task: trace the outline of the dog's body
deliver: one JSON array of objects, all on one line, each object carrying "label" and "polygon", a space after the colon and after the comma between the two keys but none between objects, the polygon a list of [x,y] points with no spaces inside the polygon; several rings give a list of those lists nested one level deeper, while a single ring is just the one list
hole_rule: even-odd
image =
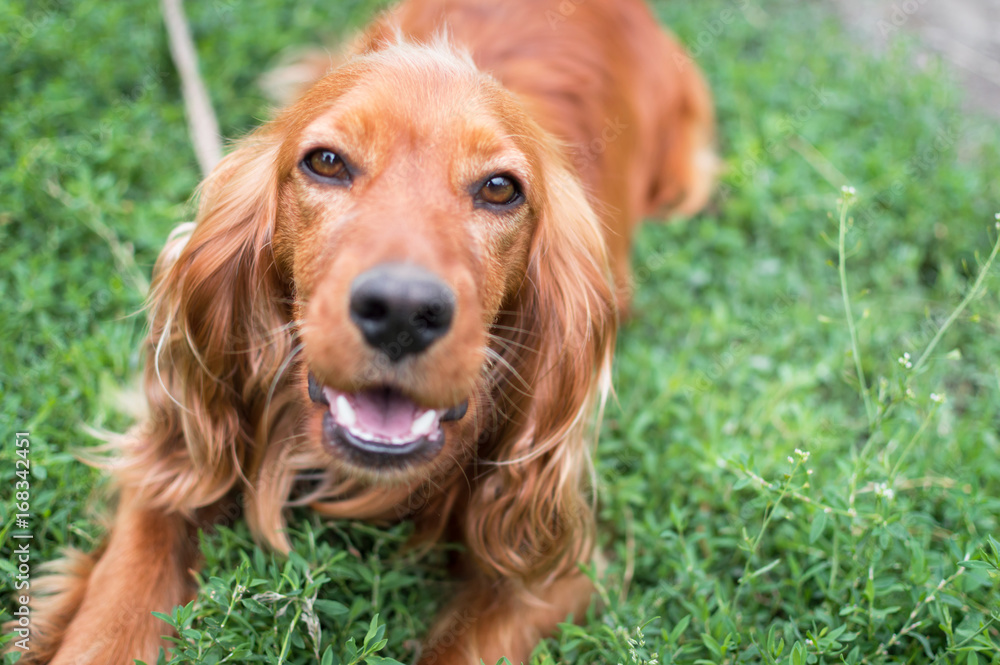
[{"label": "dog's body", "polygon": [[[465,587],[438,620],[422,656],[423,663],[519,662],[570,613],[580,616],[589,603],[592,587],[576,566],[590,557],[592,517],[585,486],[590,460],[585,428],[609,367],[618,307],[628,305],[628,245],[635,221],[658,210],[692,213],[706,201],[711,181],[712,116],[708,93],[697,70],[638,0],[504,0],[409,0],[373,23],[343,64],[228,155],[205,183],[195,230],[168,243],[155,272],[146,383],[151,415],[126,439],[117,473],[123,497],[107,544],[98,554],[66,560],[53,595],[35,607],[35,649],[25,662],[124,664],[137,657],[153,663],[163,626],[149,614],[188,601],[195,591],[188,570],[197,564],[196,529],[229,512],[238,496],[255,537],[285,551],[284,509],[294,501],[335,517],[377,520],[414,519],[423,538],[455,537],[465,544]],[[293,497],[294,480],[308,470],[321,481]]]}]

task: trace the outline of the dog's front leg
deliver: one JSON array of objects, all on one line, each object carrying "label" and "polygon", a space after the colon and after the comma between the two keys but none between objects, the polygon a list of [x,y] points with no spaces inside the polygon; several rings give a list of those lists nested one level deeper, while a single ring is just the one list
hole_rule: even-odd
[{"label": "dog's front leg", "polygon": [[[80,599],[74,614],[68,616],[66,603],[62,603],[63,621],[69,619],[68,625],[58,626],[58,617],[40,617],[50,622],[51,638],[59,639],[50,665],[130,665],[135,658],[154,664],[162,641],[161,635],[169,631],[168,626],[152,615],[153,611],[170,612],[174,606],[187,602],[195,592],[189,569],[196,564],[198,552],[195,527],[182,516],[138,505],[127,491],[122,498],[107,545],[85,579],[76,579],[75,588],[62,591]],[[45,601],[58,608],[60,598]]]},{"label": "dog's front leg", "polygon": [[504,657],[514,665],[528,662],[531,652],[540,640],[552,634],[558,625],[571,614],[578,620],[585,613],[592,597],[593,585],[585,575],[575,572],[550,581],[527,585],[504,579],[489,582],[481,578],[468,582],[455,600],[438,619],[426,643],[419,665],[479,665],[481,660],[488,665],[493,665]]}]

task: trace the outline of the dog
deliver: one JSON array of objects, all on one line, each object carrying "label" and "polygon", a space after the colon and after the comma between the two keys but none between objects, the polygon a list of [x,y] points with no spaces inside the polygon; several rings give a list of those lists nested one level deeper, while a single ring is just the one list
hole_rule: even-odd
[{"label": "dog", "polygon": [[196,222],[170,238],[153,271],[144,385],[150,413],[123,439],[114,469],[120,504],[104,547],[88,555],[73,553],[47,583],[51,593],[33,607],[33,649],[22,663],[117,665],[156,658],[165,626],[150,614],[188,602],[197,593],[189,570],[198,566],[197,532],[237,504],[261,544],[286,553],[285,513],[290,505],[307,505],[325,516],[382,522],[411,519],[421,540],[461,542],[460,591],[435,620],[420,663],[525,662],[540,639],[589,606],[593,584],[579,569],[592,556],[592,417],[606,397],[619,312],[627,311],[632,287],[628,262],[631,235],[641,217],[691,215],[707,202],[712,184],[714,120],[709,91],[697,67],[639,0],[408,0],[376,18],[339,61],[274,118],[237,143],[202,184]]}]

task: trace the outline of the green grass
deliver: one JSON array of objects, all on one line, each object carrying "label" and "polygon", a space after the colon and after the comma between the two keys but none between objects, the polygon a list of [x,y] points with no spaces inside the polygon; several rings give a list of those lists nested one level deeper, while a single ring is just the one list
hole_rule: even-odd
[{"label": "green grass", "polygon": [[[711,209],[694,221],[643,228],[637,242],[635,316],[623,329],[616,364],[617,403],[609,409],[598,450],[600,542],[610,561],[596,604],[582,622],[539,646],[534,663],[1000,663],[998,552],[988,541],[1000,525],[1000,311],[993,274],[971,291],[995,240],[994,215],[1000,208],[1000,135],[996,125],[964,113],[951,73],[934,64],[919,69],[905,44],[878,58],[850,39],[822,7],[786,0],[760,1],[657,2],[659,16],[696,50],[716,95],[727,174]],[[192,214],[186,202],[199,179],[156,4],[12,1],[0,5],[0,153],[6,156],[0,175],[0,529],[0,613],[12,611],[14,431],[31,431],[33,570],[67,544],[89,549],[101,538],[94,510],[102,501],[103,476],[75,461],[72,450],[93,444],[82,426],[126,428],[112,396],[137,373],[142,287],[169,228]],[[202,594],[171,619],[185,627],[186,643],[172,662],[238,662],[309,663],[329,650],[328,663],[378,662],[381,655],[409,663],[437,607],[452,593],[438,550],[421,560],[404,548],[406,525],[387,530],[320,520],[305,512],[294,518],[296,555],[286,561],[255,549],[243,525],[206,537]],[[188,6],[206,80],[228,137],[247,131],[268,114],[255,80],[287,45],[329,41],[369,15],[373,2],[212,1]],[[838,249],[841,186],[854,185],[858,194],[844,223],[845,279],[858,340],[854,346],[844,307]],[[973,296],[921,363],[920,358],[960,302]]]}]

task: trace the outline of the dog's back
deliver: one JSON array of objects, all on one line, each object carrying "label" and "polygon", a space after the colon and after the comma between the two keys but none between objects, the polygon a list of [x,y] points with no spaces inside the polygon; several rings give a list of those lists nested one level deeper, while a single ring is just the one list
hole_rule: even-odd
[{"label": "dog's back", "polygon": [[477,0],[406,0],[367,34],[369,39],[381,37],[380,31],[399,29],[409,38],[424,42],[444,29],[455,44],[468,49],[479,67],[497,77],[505,87],[519,95],[541,125],[566,143],[578,172],[598,200],[631,218],[657,213],[666,206],[673,211],[694,212],[704,204],[711,181],[710,161],[713,121],[709,92],[697,68],[679,45],[662,30],[643,0],[506,0],[500,3]]}]

